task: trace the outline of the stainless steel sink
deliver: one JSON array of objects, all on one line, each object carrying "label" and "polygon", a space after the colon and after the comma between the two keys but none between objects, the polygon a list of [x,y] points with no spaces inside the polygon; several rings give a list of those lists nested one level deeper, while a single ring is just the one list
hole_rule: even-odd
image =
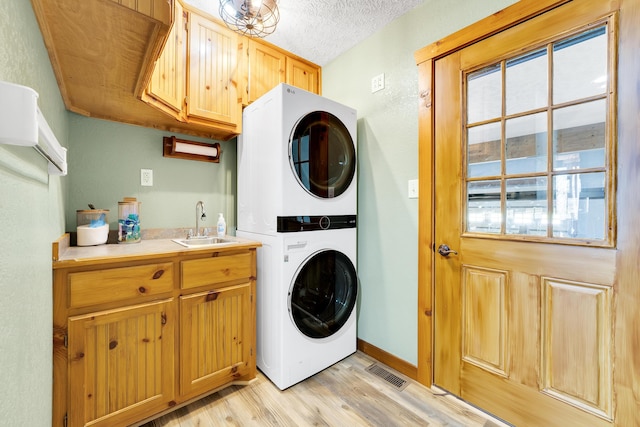
[{"label": "stainless steel sink", "polygon": [[188,239],[172,239],[174,242],[179,244],[188,248],[195,248],[211,246],[220,246],[230,244],[234,242],[223,238],[215,237],[193,237]]}]

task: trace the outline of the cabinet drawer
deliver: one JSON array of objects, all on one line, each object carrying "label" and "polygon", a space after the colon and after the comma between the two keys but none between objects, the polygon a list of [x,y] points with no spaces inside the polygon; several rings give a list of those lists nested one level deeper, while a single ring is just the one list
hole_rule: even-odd
[{"label": "cabinet drawer", "polygon": [[153,296],[173,291],[173,263],[161,263],[129,267],[117,268],[76,273],[70,273],[68,277],[69,289],[69,306],[73,308],[89,306],[103,303],[133,299],[144,296]]},{"label": "cabinet drawer", "polygon": [[181,263],[182,267],[182,276],[181,287],[185,289],[225,282],[251,277],[252,267],[252,257],[250,253],[244,253],[235,255],[215,257],[184,261]]}]

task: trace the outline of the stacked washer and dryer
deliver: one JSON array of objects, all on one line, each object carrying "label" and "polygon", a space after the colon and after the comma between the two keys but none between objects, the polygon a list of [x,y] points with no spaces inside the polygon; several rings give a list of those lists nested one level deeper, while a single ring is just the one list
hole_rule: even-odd
[{"label": "stacked washer and dryer", "polygon": [[243,115],[243,134],[238,138],[237,235],[263,243],[258,250],[257,305],[257,366],[277,387],[283,390],[321,371],[356,351],[356,304],[358,284],[356,270],[356,215],[357,211],[356,146],[357,119],[355,110],[312,93],[285,84],[281,84],[245,108]]}]

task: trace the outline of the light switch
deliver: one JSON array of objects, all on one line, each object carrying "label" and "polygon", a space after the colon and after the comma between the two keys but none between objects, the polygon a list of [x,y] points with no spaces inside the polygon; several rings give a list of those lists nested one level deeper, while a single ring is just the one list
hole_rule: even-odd
[{"label": "light switch", "polygon": [[408,180],[408,198],[413,199],[417,199],[418,197],[418,179]]}]

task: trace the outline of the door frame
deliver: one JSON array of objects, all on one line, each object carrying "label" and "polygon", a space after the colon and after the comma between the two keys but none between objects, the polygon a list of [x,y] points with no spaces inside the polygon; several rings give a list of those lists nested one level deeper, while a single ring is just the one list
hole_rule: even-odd
[{"label": "door frame", "polygon": [[[590,0],[523,0],[415,52],[414,58],[418,67],[419,94],[418,111],[418,131],[419,179],[424,185],[419,186],[418,221],[418,355],[417,380],[428,387],[433,386],[433,345],[434,341],[433,314],[434,306],[435,214],[434,170],[435,126],[434,103],[435,61],[447,55],[567,3]],[[633,220],[633,213],[640,211],[640,197],[617,198],[618,243],[617,265],[620,269],[614,304],[621,315],[616,318],[613,355],[616,368],[614,374],[614,424],[619,425],[640,425],[640,416],[635,409],[640,403],[633,397],[640,394],[640,370],[633,362],[633,353],[640,348],[634,348],[636,328],[640,321],[640,286],[636,286],[637,276],[637,261],[640,257],[640,220]],[[619,28],[618,88],[635,83],[640,73],[640,59],[635,58],[640,47],[640,31],[633,27],[640,18],[640,0],[611,0],[611,4],[619,8],[622,15]],[[640,155],[640,149],[635,146],[640,138],[636,114],[640,109],[640,101],[635,98],[635,91],[620,89],[618,95],[618,159],[625,159]],[[630,162],[625,166],[621,160],[618,165],[617,178],[621,189],[638,188],[640,184],[640,166]]]}]

